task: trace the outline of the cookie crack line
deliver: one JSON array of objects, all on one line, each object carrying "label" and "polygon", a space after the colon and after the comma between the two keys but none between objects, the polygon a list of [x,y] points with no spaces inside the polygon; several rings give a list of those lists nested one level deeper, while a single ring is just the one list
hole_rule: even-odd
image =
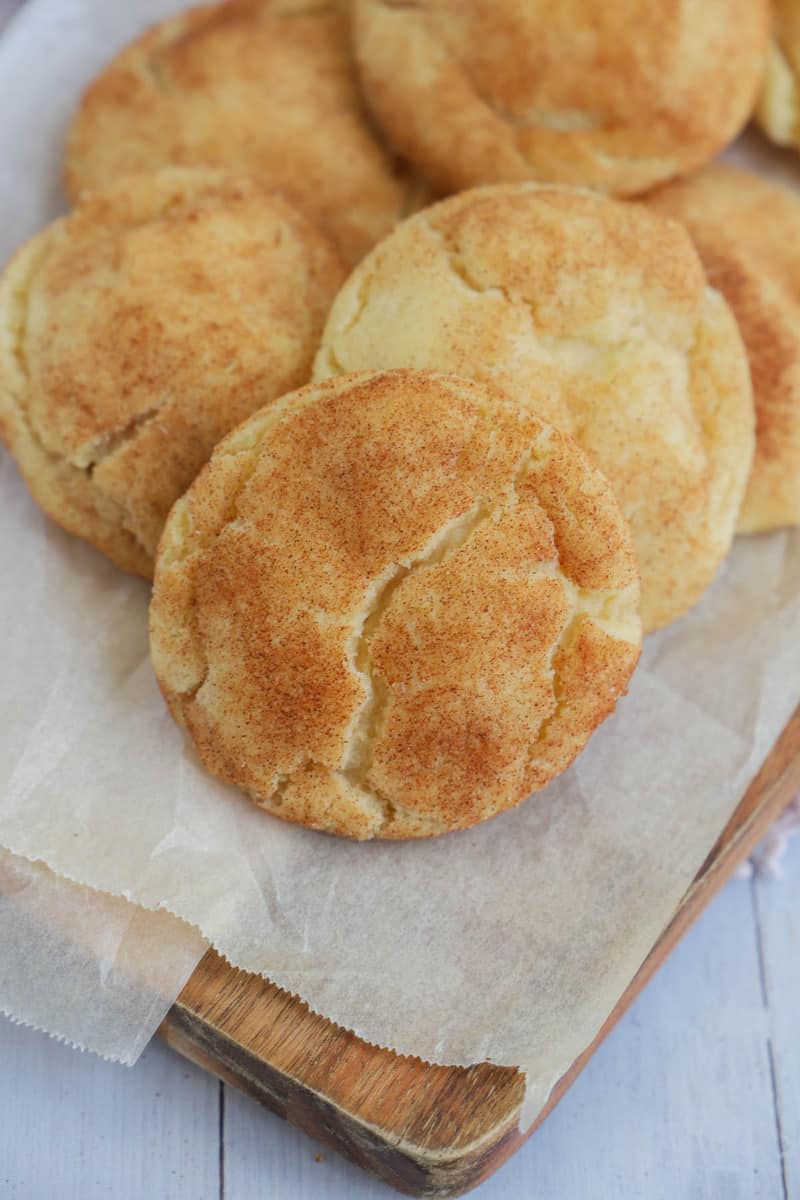
[{"label": "cookie crack line", "polygon": [[[477,102],[481,106],[513,135],[517,132],[516,124],[502,107],[488,95],[481,90],[456,51],[447,35],[447,30],[437,19],[438,14],[431,11],[430,6],[425,0],[373,0],[373,7],[390,12],[410,12],[433,20],[436,24],[436,33],[432,35],[437,45],[446,55],[452,69],[467,85]],[[513,149],[518,159],[518,164],[522,170],[530,170],[530,164],[515,141]]]},{"label": "cookie crack line", "polygon": [[365,273],[363,278],[359,282],[356,294],[356,304],[355,309],[342,332],[344,334],[350,333],[360,321],[366,310],[369,301],[371,286],[374,281],[376,273],[368,274]]},{"label": "cookie crack line", "polygon": [[214,462],[223,459],[234,459],[243,455],[251,458],[250,466],[236,481],[226,501],[217,525],[207,537],[200,538],[192,528],[188,500],[194,488],[194,483],[187,493],[176,502],[167,527],[181,521],[181,537],[163,550],[160,557],[164,566],[177,566],[199,553],[211,550],[229,525],[241,518],[239,504],[243,493],[257,472],[264,441],[268,433],[289,415],[306,407],[312,402],[313,397],[310,390],[304,401],[299,401],[296,393],[290,393],[269,405],[261,412],[257,427],[253,430],[256,416],[250,418],[243,426],[229,434],[219,443],[204,471],[210,470]]},{"label": "cookie crack line", "polygon": [[136,438],[140,430],[159,416],[165,405],[165,404],[155,406],[135,415],[119,426],[98,436],[87,443],[69,460],[76,468],[84,470],[91,476],[97,468]]},{"label": "cookie crack line", "polygon": [[389,825],[396,815],[395,805],[372,785],[368,779],[390,698],[390,689],[375,667],[372,651],[372,640],[392,602],[394,594],[404,581],[417,572],[444,563],[454,556],[494,514],[495,510],[483,499],[478,499],[467,512],[451,519],[438,529],[419,553],[406,561],[393,564],[379,577],[368,591],[364,608],[354,627],[347,649],[347,654],[352,670],[360,679],[365,689],[365,698],[353,721],[339,774],[344,781],[361,795],[378,804],[383,811],[382,827]]},{"label": "cookie crack line", "polygon": [[[477,102],[491,118],[505,128],[511,138],[510,149],[516,157],[518,169],[523,173],[523,179],[532,180],[531,172],[534,165],[529,156],[520,144],[520,134],[535,129],[562,134],[573,133],[595,135],[608,133],[614,128],[609,118],[603,114],[585,109],[541,109],[518,113],[504,105],[480,87],[448,40],[445,31],[440,29],[438,44],[446,53],[451,66],[466,84]],[[583,144],[599,166],[612,169],[622,164],[654,164],[674,173],[677,168],[674,157],[650,154],[634,155],[616,155],[605,153],[590,140]],[[412,11],[428,17],[435,16],[423,0],[375,0],[375,7],[390,11]],[[472,181],[474,186],[482,181]]]},{"label": "cookie crack line", "polygon": [[[586,621],[591,621],[604,632],[618,640],[634,644],[639,640],[640,628],[638,613],[638,588],[635,582],[623,589],[594,589],[577,586],[558,564],[552,575],[560,580],[570,607],[570,612],[558,638],[551,648],[548,660],[548,669],[551,674],[554,702],[551,711],[542,719],[526,759],[525,776],[529,774],[536,761],[538,750],[545,744],[550,728],[560,717],[568,704],[556,664],[556,659],[575,639],[582,624]],[[521,499],[519,487],[527,478],[545,465],[547,457],[536,444],[520,460],[512,482],[513,492]],[[550,521],[555,538],[555,527],[549,512],[539,498],[539,502]]]},{"label": "cookie crack line", "polygon": [[[298,764],[290,769],[276,772],[273,777],[273,789],[266,798],[249,789],[245,789],[255,803],[268,811],[278,813],[284,807],[289,789],[298,778],[309,771],[323,771],[332,780],[345,786],[352,795],[354,791],[364,810],[376,817],[371,836],[404,817],[411,819],[417,827],[424,828],[432,835],[449,831],[446,823],[429,816],[423,816],[415,811],[394,803],[375,790],[371,792],[357,790],[339,771],[323,761],[304,755]],[[334,803],[331,797],[326,807],[326,813]]]},{"label": "cookie crack line", "polygon": [[[690,358],[694,347],[683,348],[661,340],[651,331],[640,330],[638,335],[615,340],[605,340],[546,333],[539,328],[536,307],[530,299],[520,294],[515,296],[499,282],[484,286],[476,280],[457,248],[447,236],[424,215],[418,214],[410,219],[419,222],[440,247],[454,278],[477,297],[497,297],[513,308],[521,308],[527,311],[532,336],[538,346],[547,352],[578,350],[595,357],[636,349],[650,340],[656,341],[670,352]],[[361,365],[347,367],[340,346],[362,321],[370,306],[372,290],[379,279],[381,269],[379,265],[370,272],[357,268],[356,293],[352,309],[341,326],[326,333],[316,358],[314,377],[320,379],[320,368],[333,376],[342,376],[353,370],[366,369]]]},{"label": "cookie crack line", "polygon": [[375,7],[396,11],[411,11],[426,12],[429,6],[422,0],[375,0]]},{"label": "cookie crack line", "polygon": [[[496,296],[502,299],[510,306],[526,309],[529,315],[532,333],[539,345],[546,349],[577,347],[593,352],[612,353],[639,346],[649,341],[655,341],[666,349],[681,354],[688,360],[693,352],[695,333],[691,344],[684,348],[669,341],[662,341],[655,332],[632,326],[633,336],[617,339],[593,339],[587,336],[573,337],[543,332],[538,326],[539,317],[534,302],[529,298],[519,293],[514,295],[499,281],[484,287],[473,275],[458,248],[442,229],[438,228],[425,214],[416,218],[440,246],[454,277],[476,296]],[[349,333],[363,314],[364,304],[345,328],[339,331],[339,337]]]},{"label": "cookie crack line", "polygon": [[528,112],[515,112],[503,106],[497,101],[485,100],[498,117],[517,130],[538,129],[559,133],[580,132],[597,132],[606,128],[607,124],[606,118],[598,113],[582,109],[535,109]]},{"label": "cookie crack line", "polygon": [[556,659],[562,650],[566,650],[577,637],[581,625],[591,618],[580,605],[580,596],[573,599],[573,609],[550,653],[548,666],[551,673],[554,705],[549,714],[543,718],[537,731],[536,737],[529,749],[525,767],[525,778],[537,762],[537,752],[544,746],[550,729],[561,716],[568,704],[563,692],[563,683],[556,664]]},{"label": "cookie crack line", "polygon": [[[258,466],[258,455],[254,455],[249,470],[244,472],[228,502],[227,511],[220,527],[209,541],[196,542],[182,555],[162,553],[162,561],[167,566],[174,566],[185,563],[187,559],[212,550],[224,530],[240,518],[239,505],[242,494],[254,476]],[[198,679],[189,687],[175,693],[175,699],[179,704],[184,721],[187,706],[197,701],[198,695],[208,679],[210,672],[210,666],[199,627],[199,608],[196,588],[192,586],[188,606],[188,618],[193,628],[193,641],[202,661],[202,670]],[[187,525],[190,517],[185,499],[179,502],[182,507],[178,511]],[[186,536],[183,544],[184,549],[190,538],[190,530],[185,530]],[[247,447],[232,453],[247,453]]]},{"label": "cookie crack line", "polygon": [[[375,667],[372,651],[372,641],[391,604],[395,592],[409,576],[447,561],[459,552],[482,527],[506,511],[508,502],[492,505],[480,497],[468,511],[449,521],[436,532],[422,551],[408,561],[391,565],[375,582],[367,594],[366,604],[350,638],[347,652],[351,667],[364,684],[366,695],[352,722],[342,765],[336,774],[364,799],[384,810],[380,829],[386,829],[396,819],[399,807],[380,792],[368,778],[384,725],[391,694],[389,687]],[[555,564],[547,564],[536,574],[536,578],[554,578],[560,581],[571,607],[570,616],[550,654],[550,669],[554,671],[555,658],[580,621],[590,620],[618,640],[636,642],[638,635],[635,583],[626,589],[589,589],[580,587],[569,578],[556,560]],[[522,456],[513,474],[510,490],[517,502],[526,502],[519,492],[520,483],[548,461],[547,447],[536,443]],[[563,708],[556,675],[554,679],[555,707],[543,721],[535,745],[545,736],[546,729]],[[555,533],[555,528],[546,507],[542,507]]]},{"label": "cookie crack line", "polygon": [[160,45],[144,58],[142,62],[142,73],[158,95],[164,97],[170,94],[173,90],[160,56],[164,49],[168,49],[170,45],[175,43],[173,38],[173,42]]},{"label": "cookie crack line", "polygon": [[[19,314],[11,330],[10,352],[22,382],[22,387],[17,394],[10,390],[11,400],[18,419],[30,440],[44,457],[57,468],[67,467],[91,479],[92,471],[66,455],[62,457],[50,450],[43,440],[24,401],[23,394],[31,388],[31,377],[27,349],[31,294],[35,279],[47,256],[47,245],[41,245],[37,256],[32,258],[27,273],[12,293],[12,301]],[[115,499],[99,488],[104,499],[118,514],[118,531],[131,539],[138,549],[150,557],[150,551],[142,542],[136,531],[127,524],[125,511]],[[103,520],[95,505],[95,513],[99,520]]]},{"label": "cookie crack line", "polygon": [[[192,520],[188,500],[192,490],[176,502],[165,528],[170,532],[169,545],[166,538],[162,539],[162,548],[159,556],[160,568],[166,570],[183,567],[189,571],[188,560],[197,559],[200,555],[211,552],[227,528],[242,519],[240,503],[243,494],[258,470],[261,450],[267,434],[295,409],[298,402],[293,392],[272,404],[264,411],[256,431],[248,436],[246,431],[234,431],[220,444],[211,460],[222,458],[236,458],[241,455],[250,456],[249,468],[244,470],[227,499],[218,525],[210,535],[201,538],[192,530]],[[183,715],[186,705],[196,701],[210,670],[202,639],[199,635],[197,588],[192,584],[188,604],[194,631],[193,646],[205,665],[199,681],[189,687],[172,694]],[[313,393],[310,389],[306,399],[300,403],[300,408],[311,404]],[[171,532],[176,525],[180,526],[178,538]],[[205,470],[212,469],[209,463]]]}]

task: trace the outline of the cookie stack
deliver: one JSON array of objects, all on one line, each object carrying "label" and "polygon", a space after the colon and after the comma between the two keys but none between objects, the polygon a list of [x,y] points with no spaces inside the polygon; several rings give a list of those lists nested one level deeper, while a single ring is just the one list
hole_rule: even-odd
[{"label": "cookie stack", "polygon": [[708,163],[748,120],[770,61],[760,109],[765,125],[786,137],[788,50],[770,48],[767,0],[591,4],[354,1],[232,0],[171,17],[124,50],[85,92],[67,135],[64,178],[74,209],[21,248],[0,279],[0,432],[43,510],[127,569],[155,579],[150,619],[153,663],[166,700],[208,768],[281,818],[351,838],[418,838],[471,826],[519,803],[567,768],[625,691],[645,633],[675,621],[702,597],[735,536],[800,522],[800,267],[790,249],[800,222],[800,200],[761,180]]}]

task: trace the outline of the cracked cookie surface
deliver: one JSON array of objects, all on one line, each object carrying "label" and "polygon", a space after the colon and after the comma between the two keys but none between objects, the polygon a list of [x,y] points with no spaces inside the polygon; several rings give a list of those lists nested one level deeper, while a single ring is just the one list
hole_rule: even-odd
[{"label": "cracked cookie surface", "polygon": [[333,239],[341,255],[354,263],[403,216],[417,208],[426,190],[384,145],[367,112],[357,82],[350,42],[347,0],[234,0],[190,9],[156,25],[120,53],[88,88],[70,126],[65,165],[66,190],[74,201],[82,190],[104,187],[124,175],[169,165],[211,165],[246,174],[280,193]]},{"label": "cracked cookie surface", "polygon": [[575,189],[527,184],[487,186],[453,197],[406,220],[354,270],[333,305],[314,368],[317,380],[358,370],[406,367],[451,371],[498,385],[513,399],[574,436],[607,475],[633,531],[642,578],[642,618],[647,631],[680,617],[702,595],[729,549],[752,459],[754,414],[747,359],[735,321],[722,297],[708,286],[700,261],[684,228],[648,210]]},{"label": "cracked cookie surface", "polygon": [[626,196],[703,165],[739,133],[752,111],[768,45],[769,7],[767,0],[705,0],[701,3],[667,0],[642,5],[641,0],[575,0],[561,4],[537,0],[354,0],[354,29],[357,58],[368,100],[394,146],[445,192],[487,183],[533,179],[588,186]]},{"label": "cracked cookie surface", "polygon": [[256,414],[226,438],[170,516],[160,545],[151,613],[151,646],[156,674],[173,714],[187,728],[205,765],[283,819],[359,839],[429,836],[475,824],[519,803],[567,767],[622,694],[639,655],[638,577],[629,532],[605,480],[573,442],[491,388],[457,377],[410,371],[368,373],[309,386]]},{"label": "cracked cookie surface", "polygon": [[24,246],[10,262],[0,282],[0,431],[38,502],[60,524],[97,546],[122,567],[149,577],[158,538],[171,505],[196,475],[220,437],[254,410],[307,380],[326,313],[345,272],[328,240],[291,208],[250,181],[209,169],[169,168],[85,197],[71,216],[58,220]]},{"label": "cracked cookie surface", "polygon": [[800,201],[793,192],[759,176],[722,164],[715,164],[689,179],[659,188],[647,198],[649,205],[685,223],[702,259],[712,285],[724,295],[734,312],[748,353],[756,408],[756,453],[738,521],[738,532],[752,533],[800,523],[800,248]]}]

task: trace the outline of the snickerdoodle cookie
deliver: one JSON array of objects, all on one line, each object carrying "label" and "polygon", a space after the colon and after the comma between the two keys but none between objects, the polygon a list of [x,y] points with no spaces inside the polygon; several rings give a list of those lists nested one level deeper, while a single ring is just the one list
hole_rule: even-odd
[{"label": "snickerdoodle cookie", "polygon": [[73,120],[68,139],[65,172],[67,192],[74,201],[82,190],[108,186],[122,175],[172,164],[218,166],[248,175],[280,193],[331,236],[343,256],[352,263],[415,206],[422,188],[383,145],[368,117],[357,82],[350,41],[347,0],[232,0],[185,11],[160,23],[122,51],[88,88]]},{"label": "snickerdoodle cookie", "polygon": [[89,193],[72,214],[53,223],[18,250],[0,280],[0,431],[40,506],[65,528],[95,544],[123,568],[150,576],[157,542],[170,507],[194,477],[221,436],[256,409],[307,380],[329,305],[345,273],[328,239],[287,204],[250,181],[210,169],[170,168],[127,179],[104,192]]},{"label": "snickerdoodle cookie", "polygon": [[619,195],[632,194],[704,164],[743,127],[754,105],[768,47],[768,0],[658,0],[657,4],[631,0],[572,0],[568,3],[534,0],[429,0],[400,4],[387,0],[354,0],[354,27],[357,56],[367,97],[393,145],[441,188],[453,191],[481,184],[534,179],[589,186]]},{"label": "snickerdoodle cookie", "polygon": [[571,440],[486,384],[427,372],[368,373],[309,386],[256,413],[225,439],[170,516],[159,548],[151,613],[151,648],[156,674],[174,715],[187,728],[205,765],[281,818],[358,839],[423,837],[473,825],[517,804],[568,766],[623,692],[638,657],[641,637],[636,562],[628,528],[605,478]]},{"label": "snickerdoodle cookie", "polygon": [[753,532],[800,523],[800,199],[788,190],[751,173],[717,164],[689,179],[658,190],[648,200],[654,207],[683,221],[692,235],[711,282],[727,299],[737,319],[748,352],[756,407],[756,449],[753,467],[737,525],[741,532]]},{"label": "snickerdoodle cookie", "polygon": [[643,625],[649,631],[678,617],[699,599],[728,551],[752,460],[754,416],[747,358],[735,321],[723,297],[708,285],[700,260],[683,226],[639,205],[625,204],[588,191],[520,183],[481,188],[451,198],[407,220],[373,250],[348,279],[331,310],[315,370],[316,379],[357,370],[406,366],[450,371],[499,384],[508,395],[573,436],[606,473],[631,524],[641,569]]}]

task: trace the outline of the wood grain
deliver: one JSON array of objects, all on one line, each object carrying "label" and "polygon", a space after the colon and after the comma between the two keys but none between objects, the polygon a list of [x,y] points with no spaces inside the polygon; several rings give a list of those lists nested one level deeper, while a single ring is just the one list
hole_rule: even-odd
[{"label": "wood grain", "polygon": [[[311,1012],[305,1004],[260,978],[235,970],[210,951],[200,964],[165,1021],[161,1032],[170,1045],[217,1076],[250,1094],[299,1127],[407,1194],[431,1197],[455,1196],[485,1180],[526,1139],[516,1126],[523,1092],[522,1078],[516,1070],[483,1064],[468,1068],[436,1067],[374,1047]],[[800,713],[798,709],[728,824],[673,919],[595,1039],[558,1082],[536,1125],[549,1114],[595,1050],[709,901],[800,787]]]}]

